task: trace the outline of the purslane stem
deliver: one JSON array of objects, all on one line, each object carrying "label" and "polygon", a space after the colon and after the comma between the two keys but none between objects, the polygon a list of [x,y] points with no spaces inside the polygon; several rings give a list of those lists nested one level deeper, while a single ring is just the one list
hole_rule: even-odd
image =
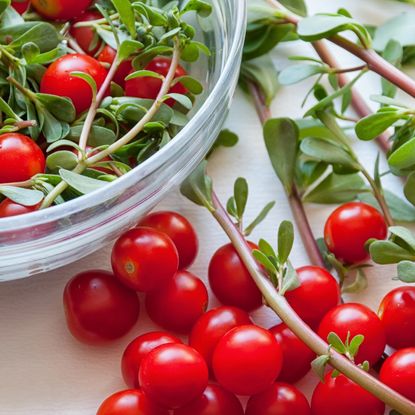
[{"label": "purslane stem", "polygon": [[330,358],[330,364],[350,379],[399,412],[403,415],[415,415],[415,405],[410,401],[379,381],[346,358],[332,349],[329,351],[329,345],[324,341],[307,325],[301,319],[295,312],[283,296],[279,294],[269,279],[265,276],[252,255],[251,250],[243,236],[234,224],[224,208],[215,194],[213,193],[213,202],[214,208],[212,214],[229,238],[243,261],[253,279],[263,295],[267,304],[300,339],[318,355],[324,355],[329,354]]}]

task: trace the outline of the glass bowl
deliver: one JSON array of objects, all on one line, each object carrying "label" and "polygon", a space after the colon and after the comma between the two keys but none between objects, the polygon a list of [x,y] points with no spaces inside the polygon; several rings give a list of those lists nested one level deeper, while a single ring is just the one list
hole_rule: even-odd
[{"label": "glass bowl", "polygon": [[226,117],[237,82],[246,24],[246,0],[210,0],[214,11],[209,18],[199,20],[196,26],[200,28],[198,38],[207,44],[213,53],[211,57],[201,59],[191,67],[191,73],[205,84],[205,94],[198,99],[190,121],[174,139],[156,154],[129,173],[99,190],[61,205],[44,210],[16,217],[0,219],[0,282],[26,277],[57,268],[86,256],[107,244],[136,223],[138,219],[154,207],[172,187],[178,185],[198,165],[212,145],[220,130]]}]

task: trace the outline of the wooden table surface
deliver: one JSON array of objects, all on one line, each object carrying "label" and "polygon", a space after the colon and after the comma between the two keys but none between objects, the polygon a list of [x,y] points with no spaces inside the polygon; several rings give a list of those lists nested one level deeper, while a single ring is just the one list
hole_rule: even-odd
[{"label": "wooden table surface", "polygon": [[[103,347],[89,347],[76,342],[67,332],[62,307],[62,291],[68,279],[77,273],[89,269],[110,269],[109,257],[111,246],[107,248],[67,267],[28,279],[0,285],[0,415],[94,415],[99,404],[106,396],[125,387],[120,374],[120,359],[123,349],[130,340],[139,334],[154,328],[143,310],[136,326],[124,339]],[[248,219],[253,218],[258,208],[275,199],[278,203],[267,219],[253,234],[252,239],[257,240],[261,237],[275,243],[277,226],[281,220],[292,218],[281,187],[270,167],[262,139],[261,128],[250,101],[241,91],[237,91],[226,126],[240,135],[240,144],[232,149],[222,149],[212,157],[209,168],[219,195],[224,199],[229,197],[235,178],[242,176],[247,178],[250,184],[251,196],[248,208]],[[208,213],[185,200],[174,190],[159,207],[179,211],[190,219],[198,231],[200,238],[200,251],[197,261],[191,270],[206,281],[208,261],[215,250],[227,239]],[[310,11],[336,11],[338,7],[347,7],[355,17],[377,24],[404,10],[410,10],[411,6],[385,0],[330,0],[309,0]],[[396,271],[393,266],[368,270],[369,286],[365,293],[351,296],[351,300],[360,301],[376,309],[383,295],[398,284],[392,280]],[[306,81],[296,86],[281,89],[273,106],[273,115],[296,117],[303,113],[300,106],[304,93],[312,84]],[[308,206],[307,210],[316,235],[321,236],[325,219],[333,207]],[[296,43],[283,47],[276,58],[276,63],[280,68],[287,64],[286,56],[312,53],[309,47]],[[361,158],[372,165],[377,153],[377,147],[371,143],[356,143]],[[254,313],[254,321],[267,327],[276,324],[279,319],[268,310],[262,309]],[[307,265],[307,257],[297,236],[292,259],[295,266]],[[378,89],[378,79],[369,75],[357,86],[368,96]],[[308,397],[317,380],[314,374],[310,374],[298,384]],[[341,51],[335,49],[339,58],[346,65],[355,61]],[[387,185],[396,192],[401,192],[399,182],[392,180]],[[210,308],[217,305],[215,298],[210,296]]]}]

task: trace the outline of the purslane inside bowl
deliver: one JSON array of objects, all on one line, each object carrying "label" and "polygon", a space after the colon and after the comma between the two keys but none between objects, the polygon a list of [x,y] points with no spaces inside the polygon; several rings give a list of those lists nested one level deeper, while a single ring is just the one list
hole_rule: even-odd
[{"label": "purslane inside bowl", "polygon": [[205,92],[197,101],[191,113],[191,120],[175,138],[155,155],[121,178],[97,191],[61,205],[22,216],[0,220],[0,280],[7,280],[24,277],[55,268],[80,258],[96,250],[113,239],[124,230],[132,225],[158,202],[169,189],[181,182],[200,161],[211,146],[219,131],[226,115],[237,80],[240,56],[244,36],[245,18],[245,2],[241,0],[216,1],[212,0],[213,12],[211,16],[197,22],[197,39],[208,45],[213,55],[209,58],[202,58],[196,63],[191,65],[191,74],[205,85]]}]

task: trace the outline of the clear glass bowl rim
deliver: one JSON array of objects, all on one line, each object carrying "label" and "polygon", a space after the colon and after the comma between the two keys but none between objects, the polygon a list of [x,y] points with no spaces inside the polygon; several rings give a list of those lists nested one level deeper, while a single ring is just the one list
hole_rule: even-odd
[{"label": "clear glass bowl rim", "polygon": [[45,223],[59,220],[67,216],[103,203],[129,187],[140,179],[140,172],[146,171],[153,172],[169,160],[172,146],[179,146],[192,138],[191,131],[195,126],[205,122],[216,107],[215,103],[222,97],[223,86],[227,84],[234,71],[234,66],[238,61],[238,52],[243,45],[246,26],[246,0],[226,0],[232,2],[235,9],[235,25],[232,37],[232,42],[223,71],[216,84],[202,105],[188,123],[175,138],[152,157],[141,164],[130,172],[104,187],[91,193],[57,206],[53,206],[47,209],[9,218],[0,218],[0,232],[6,232],[19,229],[23,229],[29,226],[36,226]]}]

